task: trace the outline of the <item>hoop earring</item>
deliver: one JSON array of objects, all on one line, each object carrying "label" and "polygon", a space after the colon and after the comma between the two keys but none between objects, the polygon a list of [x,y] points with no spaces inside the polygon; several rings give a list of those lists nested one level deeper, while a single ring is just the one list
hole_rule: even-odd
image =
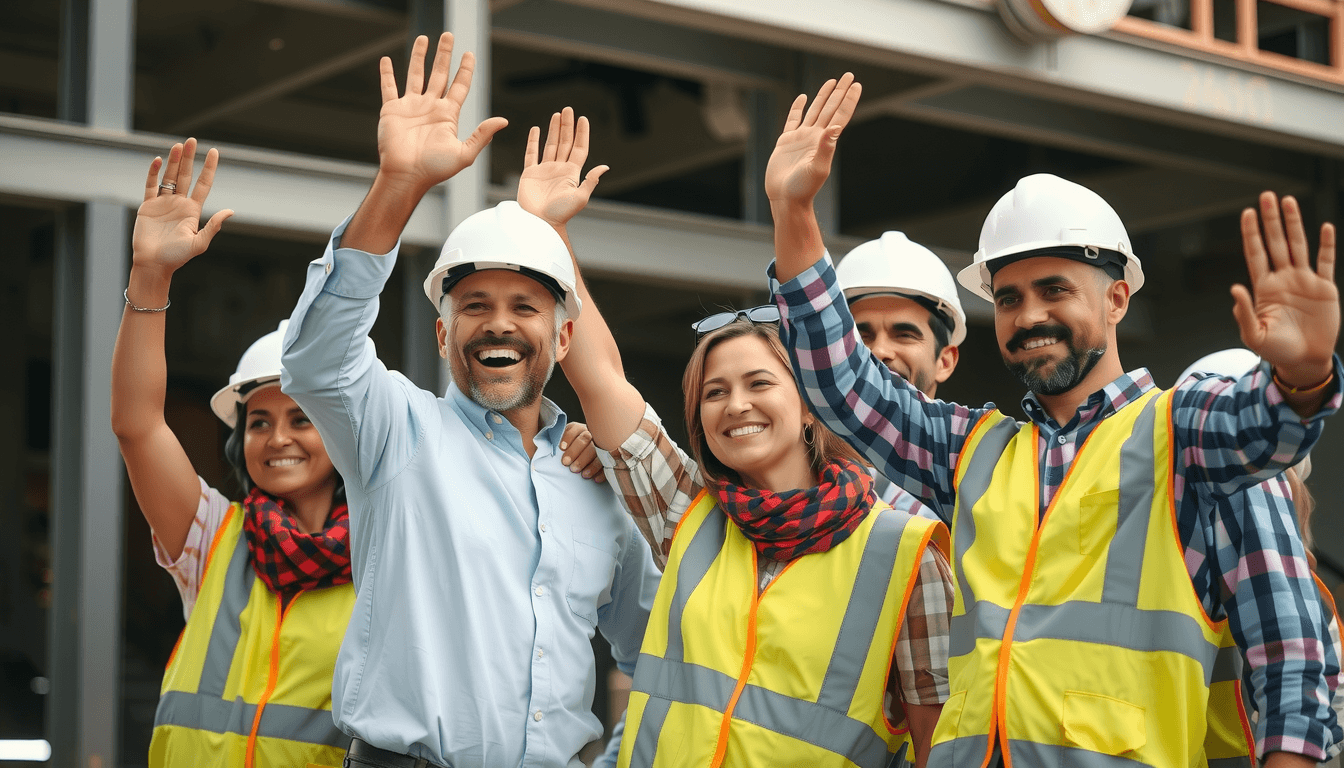
[{"label": "hoop earring", "polygon": [[806,445],[811,448],[815,448],[815,431],[812,424],[804,425],[803,434],[803,440]]}]

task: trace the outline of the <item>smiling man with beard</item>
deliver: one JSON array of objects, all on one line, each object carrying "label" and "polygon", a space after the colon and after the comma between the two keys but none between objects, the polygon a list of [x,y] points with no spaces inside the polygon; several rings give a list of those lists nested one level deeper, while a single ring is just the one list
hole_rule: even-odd
[{"label": "smiling man with beard", "polygon": [[[443,35],[427,83],[424,79],[425,37],[414,43],[404,94],[399,95],[389,59],[381,60],[383,103],[378,132],[379,168],[371,190],[352,218],[336,229],[324,255],[309,266],[307,281],[284,341],[282,386],[304,409],[326,441],[345,482],[350,505],[352,569],[357,598],[335,667],[332,696],[334,721],[352,740],[345,766],[387,768],[518,766],[556,768],[579,765],[579,750],[604,732],[591,710],[597,680],[592,638],[599,630],[608,640],[618,667],[632,674],[659,577],[648,548],[610,488],[586,480],[561,462],[565,414],[541,394],[556,361],[565,358],[580,305],[569,250],[556,229],[511,201],[470,216],[453,230],[423,288],[438,311],[437,346],[451,368],[452,382],[442,395],[422,390],[381,363],[368,334],[378,314],[378,296],[393,270],[401,232],[425,193],[472,163],[504,120],[491,117],[463,142],[457,139],[459,111],[469,89],[474,60],[468,52],[450,85],[451,35]],[[597,176],[579,187],[549,185],[550,161],[525,168],[518,193],[529,200],[588,199]]]},{"label": "smiling man with beard", "polygon": [[[1252,288],[1234,287],[1234,313],[1244,341],[1265,362],[1237,380],[1208,378],[1161,392],[1146,369],[1123,369],[1115,332],[1144,276],[1119,216],[1093,191],[1048,174],[1025,177],[993,207],[984,225],[975,262],[959,275],[963,286],[994,303],[995,329],[1003,359],[1031,389],[1022,404],[1031,422],[1019,423],[992,407],[974,408],[927,399],[862,347],[818,229],[813,200],[826,179],[842,127],[817,120],[830,106],[805,111],[798,100],[767,168],[766,187],[775,221],[776,262],[770,270],[782,331],[807,398],[824,422],[951,525],[957,590],[951,632],[950,694],[933,737],[929,766],[1247,766],[1258,752],[1267,768],[1314,765],[1343,735],[1330,707],[1318,623],[1297,611],[1296,584],[1267,572],[1294,569],[1289,547],[1268,528],[1230,543],[1214,501],[1276,475],[1305,455],[1320,435],[1323,418],[1339,408],[1339,294],[1334,284],[1335,228],[1324,224],[1314,267],[1297,201],[1267,193],[1240,220]],[[1249,658],[1261,713],[1253,733],[1243,714],[1232,659],[1239,648]],[[816,103],[856,105],[860,88],[847,74]],[[1258,594],[1248,607],[1224,599],[1231,584]]]}]

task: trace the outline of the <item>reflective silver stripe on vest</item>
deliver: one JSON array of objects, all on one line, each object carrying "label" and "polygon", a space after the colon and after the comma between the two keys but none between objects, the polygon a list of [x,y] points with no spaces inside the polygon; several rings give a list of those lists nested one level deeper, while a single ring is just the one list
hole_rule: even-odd
[{"label": "reflective silver stripe on vest", "polygon": [[[669,610],[665,658],[659,661],[680,662],[684,656],[684,644],[681,627],[686,604],[691,594],[708,573],[724,544],[728,520],[716,505],[707,515],[681,557],[676,573],[676,584]],[[658,739],[670,707],[670,702],[653,692],[666,686],[665,676],[671,674],[662,666],[646,664],[647,656],[640,655],[631,689],[651,695],[642,714],[632,750],[631,768],[647,768],[651,767]]]},{"label": "reflective silver stripe on vest", "polygon": [[[248,604],[256,575],[250,563],[246,536],[239,535],[228,564],[221,599],[211,631],[197,693],[171,691],[163,694],[156,710],[155,726],[174,725],[208,732],[250,735],[257,705],[247,703],[240,697],[232,701],[224,699],[223,695],[237,646],[241,637],[241,614]],[[350,738],[336,728],[330,711],[267,702],[257,732],[259,736],[344,748],[348,746]]]},{"label": "reflective silver stripe on vest", "polygon": [[[239,535],[229,560],[221,599],[211,633],[197,691],[202,694],[211,694],[222,699],[235,650],[241,634],[240,617],[248,602],[255,574],[248,561],[249,553],[245,536]],[[234,514],[244,514],[241,509]]]},{"label": "reflective silver stripe on vest", "polygon": [[1013,764],[1017,766],[1068,766],[1072,768],[1154,768],[1147,763],[1118,756],[1109,755],[1077,747],[1041,744],[1034,742],[1018,740],[1009,740],[1009,748]]},{"label": "reflective silver stripe on vest", "polygon": [[[882,768],[903,763],[893,761],[883,737],[869,725],[846,715],[851,703],[879,621],[901,538],[910,516],[883,509],[870,531],[818,702],[797,699],[754,685],[745,685],[731,716],[843,756],[863,768]],[[727,674],[684,661],[681,642],[674,648],[669,635],[667,658],[640,654],[632,689],[649,695],[632,750],[632,767],[651,767],[656,743],[672,701],[702,706],[717,712],[725,712],[737,681]],[[668,630],[681,627],[681,616],[690,592],[703,579],[722,547],[727,519],[716,506],[688,547],[677,570],[677,583]],[[702,536],[712,522],[718,537]]]},{"label": "reflective silver stripe on vest", "polygon": [[855,696],[861,673],[868,656],[883,609],[902,535],[911,515],[883,508],[874,522],[862,556],[834,650],[816,704],[839,711],[847,711]]},{"label": "reflective silver stripe on vest", "polygon": [[[231,702],[215,696],[170,690],[161,697],[155,716],[155,727],[170,725],[217,733],[228,733],[245,736],[250,734],[257,706],[238,698]],[[258,730],[258,737],[267,737],[344,749],[349,747],[350,738],[335,728],[331,711],[267,703]]]},{"label": "reflective silver stripe on vest", "polygon": [[1251,760],[1248,755],[1239,757],[1208,759],[1208,768],[1251,768],[1252,764]]},{"label": "reflective silver stripe on vest", "polygon": [[[1048,638],[1097,644],[1142,652],[1167,651],[1187,656],[1203,665],[1205,684],[1210,685],[1231,669],[1231,649],[1221,649],[1206,640],[1197,619],[1178,612],[1141,610],[1132,606],[1071,600],[1058,606],[1027,604],[1020,609],[1012,640],[1016,643]],[[1009,609],[983,601],[975,604],[971,612],[952,620],[950,655],[959,657],[973,650],[977,638],[1002,639],[1005,633]]]},{"label": "reflective silver stripe on vest", "polygon": [[[958,485],[954,516],[953,547],[957,555],[953,560],[954,576],[961,591],[964,605],[969,606],[977,600],[966,579],[961,565],[962,556],[973,545],[976,535],[976,527],[972,511],[986,492],[992,480],[994,470],[1003,454],[1022,426],[1010,418],[1003,418],[986,433],[969,459],[969,463],[961,481]],[[951,637],[956,638],[956,626],[954,617]]]},{"label": "reflective silver stripe on vest", "polygon": [[971,766],[979,766],[984,760],[989,748],[989,738],[987,734],[981,734],[952,739],[932,746],[926,768],[967,768]]},{"label": "reflective silver stripe on vest", "polygon": [[1143,561],[1154,493],[1155,452],[1153,443],[1157,396],[1150,396],[1136,420],[1130,436],[1123,444],[1120,453],[1119,490],[1116,532],[1109,545],[1103,585],[1102,602],[1137,606]]}]

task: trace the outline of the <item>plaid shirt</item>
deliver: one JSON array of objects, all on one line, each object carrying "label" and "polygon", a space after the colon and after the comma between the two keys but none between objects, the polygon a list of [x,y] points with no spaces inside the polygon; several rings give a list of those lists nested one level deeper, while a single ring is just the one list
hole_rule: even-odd
[{"label": "plaid shirt", "polygon": [[[1329,703],[1325,625],[1319,600],[1303,599],[1316,593],[1291,512],[1254,504],[1243,505],[1240,513],[1216,502],[1272,477],[1304,455],[1319,437],[1322,419],[1340,408],[1338,391],[1315,416],[1300,420],[1272,385],[1267,365],[1236,381],[1208,376],[1176,391],[1173,404],[1178,527],[1191,580],[1207,612],[1228,617],[1236,641],[1251,662],[1257,709],[1256,740],[1259,754],[1284,750],[1321,760],[1344,736]],[[862,346],[828,256],[783,286],[769,267],[770,285],[782,314],[781,333],[808,401],[825,423],[859,450],[885,475],[919,498],[948,523],[954,506],[953,468],[972,427],[993,405],[976,408],[930,400],[888,370]],[[1048,416],[1032,394],[1023,399],[1024,411],[1040,429],[1042,511],[1057,490],[1076,451],[1101,420],[1155,385],[1146,369],[1126,374],[1094,393],[1062,427]],[[1336,380],[1344,375],[1336,357]]]},{"label": "plaid shirt", "polygon": [[[671,440],[651,406],[647,406],[639,428],[613,453],[597,449],[611,484],[620,491],[622,501],[653,550],[655,560],[661,570],[665,566],[677,524],[706,484],[696,463]],[[934,547],[928,547],[921,561],[893,655],[893,665],[897,673],[888,680],[888,695],[913,705],[938,705],[944,703],[949,695],[947,665],[953,592],[951,571],[946,559]],[[763,590],[788,564],[761,557],[758,561],[758,591]],[[915,514],[921,506],[912,496],[902,493],[894,507]]]}]

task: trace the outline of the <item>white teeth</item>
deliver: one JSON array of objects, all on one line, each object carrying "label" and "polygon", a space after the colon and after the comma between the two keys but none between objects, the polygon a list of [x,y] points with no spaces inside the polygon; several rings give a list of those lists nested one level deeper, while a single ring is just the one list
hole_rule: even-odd
[{"label": "white teeth", "polygon": [[729,436],[734,438],[757,433],[764,431],[765,425],[747,425],[740,427],[734,428],[728,432]]},{"label": "white teeth", "polygon": [[1056,343],[1058,339],[1050,338],[1049,338],[1031,340],[1023,345],[1023,349],[1030,350]]},{"label": "white teeth", "polygon": [[274,467],[281,467],[294,466],[299,464],[304,460],[300,458],[282,458],[267,461],[267,466]]},{"label": "white teeth", "polygon": [[477,353],[477,358],[483,362],[492,359],[506,359],[514,361],[521,361],[521,356],[516,350],[500,348],[502,349],[488,349]]}]

